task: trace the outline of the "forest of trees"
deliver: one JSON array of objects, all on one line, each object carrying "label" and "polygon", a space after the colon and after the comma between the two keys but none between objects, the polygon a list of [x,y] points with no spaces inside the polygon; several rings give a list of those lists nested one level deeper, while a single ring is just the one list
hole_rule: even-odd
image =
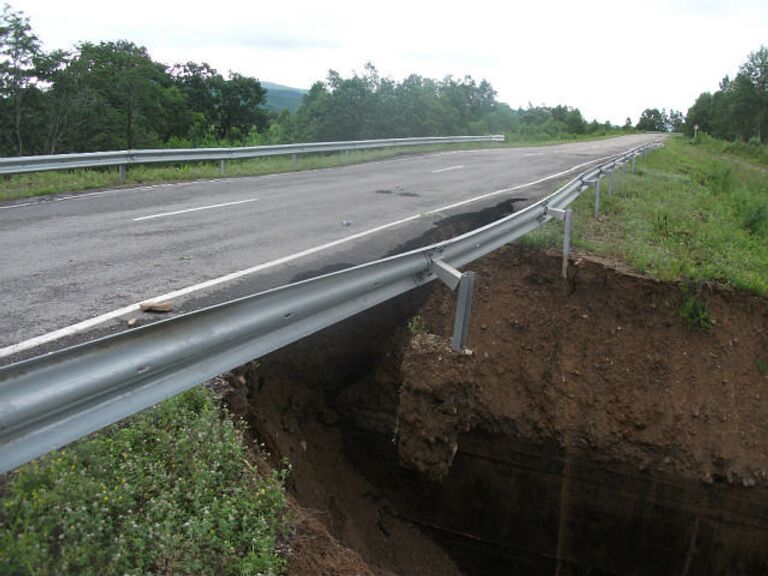
[{"label": "forest of trees", "polygon": [[565,106],[530,106],[518,110],[496,100],[496,92],[486,80],[477,82],[470,77],[437,80],[412,75],[399,82],[380,76],[373,64],[366,65],[363,72],[346,78],[331,70],[326,79],[313,85],[295,112],[267,110],[265,89],[257,79],[230,72],[226,77],[205,63],[188,62],[171,66],[153,60],[145,48],[128,41],[81,43],[69,50],[45,51],[26,16],[6,5],[0,17],[0,156],[8,156],[158,147],[211,146],[418,136],[505,133],[512,139],[555,139],[566,135],[600,133],[618,130],[609,123],[587,122],[578,109]]},{"label": "forest of trees", "polygon": [[761,46],[759,50],[749,54],[746,62],[741,65],[735,78],[731,80],[727,75],[720,83],[720,89],[713,94],[708,92],[701,93],[687,114],[685,124],[685,132],[692,136],[695,125],[703,132],[720,139],[751,141],[761,143],[768,143],[768,48]]}]

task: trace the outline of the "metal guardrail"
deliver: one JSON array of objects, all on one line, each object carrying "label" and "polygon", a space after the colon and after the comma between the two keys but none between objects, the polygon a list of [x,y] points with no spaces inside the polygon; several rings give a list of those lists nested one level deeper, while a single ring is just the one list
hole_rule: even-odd
[{"label": "metal guardrail", "polygon": [[0,176],[42,171],[119,166],[121,181],[125,179],[126,166],[140,164],[209,161],[220,161],[222,175],[225,171],[225,161],[231,160],[283,155],[347,151],[378,148],[480,142],[504,142],[504,135],[491,135],[487,136],[465,136],[406,138],[293,144],[229,148],[170,149],[134,150],[0,158]]},{"label": "metal guardrail", "polygon": [[[4,472],[227,371],[438,278],[460,293],[453,342],[454,349],[465,345],[471,302],[472,272],[461,273],[456,270],[543,225],[554,217],[572,221],[571,211],[564,209],[591,185],[595,185],[598,206],[600,179],[608,175],[611,189],[614,173],[621,167],[633,166],[637,157],[658,144],[654,143],[632,150],[583,173],[552,194],[514,214],[450,240],[374,262],[275,289],[0,368],[0,472]],[[564,273],[567,263],[570,226],[565,226]]]}]

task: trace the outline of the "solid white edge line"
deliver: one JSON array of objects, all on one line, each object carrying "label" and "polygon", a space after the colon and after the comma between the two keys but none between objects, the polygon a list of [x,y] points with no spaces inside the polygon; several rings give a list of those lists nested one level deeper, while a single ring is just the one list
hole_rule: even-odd
[{"label": "solid white edge line", "polygon": [[251,198],[242,200],[199,207],[155,214],[131,219],[135,222],[182,214],[217,208],[242,204],[256,201],[258,198]]},{"label": "solid white edge line", "polygon": [[526,183],[488,193],[442,207],[423,214],[417,214],[385,224],[277,259],[184,288],[151,298],[51,332],[0,349],[0,358],[10,356],[62,338],[73,335],[118,317],[140,310],[140,305],[145,302],[170,300],[231,281],[266,269],[293,261],[361,238],[423,217],[428,217],[438,213],[498,195],[533,186],[565,175],[587,165],[611,158],[612,155],[579,164],[566,170]]}]

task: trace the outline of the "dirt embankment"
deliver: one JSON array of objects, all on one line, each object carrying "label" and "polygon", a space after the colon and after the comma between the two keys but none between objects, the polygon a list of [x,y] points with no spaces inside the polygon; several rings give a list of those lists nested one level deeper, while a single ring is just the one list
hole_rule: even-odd
[{"label": "dirt embankment", "polygon": [[[559,278],[559,258],[509,247],[478,262],[468,354],[455,354],[447,346],[454,315],[455,297],[440,286],[401,299],[267,357],[234,375],[230,406],[247,419],[277,458],[288,457],[294,465],[291,486],[301,521],[288,574],[506,574],[513,569],[524,574],[660,574],[747,574],[768,562],[768,409],[764,400],[768,390],[768,302],[764,299],[708,287],[696,290],[628,274],[602,262],[584,259],[571,266],[568,281]],[[705,303],[714,325],[707,331],[692,331],[680,312],[691,297]],[[415,312],[426,329],[415,334],[403,327]]]},{"label": "dirt embankment", "polygon": [[[437,478],[446,473],[460,434],[478,426],[492,433],[512,434],[534,443],[553,443],[575,454],[582,452],[603,462],[629,464],[641,470],[708,482],[723,481],[751,486],[768,483],[768,302],[764,299],[713,288],[679,286],[632,275],[595,260],[581,259],[571,268],[567,282],[559,278],[559,259],[511,248],[484,259],[476,286],[469,344],[472,355],[451,353],[443,339],[450,334],[454,304],[451,295],[437,289],[421,311],[428,332],[414,337],[403,359],[398,434],[401,456],[421,470]],[[683,313],[686,301],[703,302],[714,324],[707,330],[693,330]]]}]

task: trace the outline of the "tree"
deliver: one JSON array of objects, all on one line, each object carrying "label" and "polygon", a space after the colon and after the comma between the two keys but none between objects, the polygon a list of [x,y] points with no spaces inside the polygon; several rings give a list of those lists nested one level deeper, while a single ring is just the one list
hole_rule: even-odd
[{"label": "tree", "polygon": [[214,69],[206,63],[187,62],[186,64],[176,64],[171,71],[172,80],[184,96],[190,115],[190,123],[186,130],[187,136],[196,144],[200,144],[210,138],[215,138],[218,133],[221,122],[222,96],[224,89],[225,79]]},{"label": "tree", "polygon": [[685,122],[685,118],[681,112],[670,108],[668,119],[668,129],[672,132],[682,132]]},{"label": "tree", "polygon": [[700,94],[693,106],[689,108],[686,116],[684,132],[691,137],[694,133],[694,127],[698,126],[701,131],[707,133],[711,132],[712,124],[712,119],[713,97],[708,91]]},{"label": "tree", "polygon": [[637,130],[650,131],[666,131],[667,127],[667,121],[664,114],[656,108],[651,109],[647,109],[643,111],[636,126]]},{"label": "tree", "polygon": [[24,141],[23,128],[25,97],[32,88],[36,77],[34,65],[34,61],[41,53],[40,41],[32,31],[28,18],[22,13],[12,11],[9,5],[5,3],[0,20],[0,94],[4,97],[5,111],[11,113],[16,153],[21,156],[24,151]]},{"label": "tree", "polygon": [[224,139],[241,140],[246,137],[252,128],[262,132],[268,125],[268,116],[263,106],[266,101],[266,90],[262,88],[258,80],[235,73],[230,73],[229,79],[221,87],[220,120],[218,131],[218,137]]},{"label": "tree", "polygon": [[[743,79],[742,86],[744,101],[740,104],[744,108],[751,107],[753,114],[752,120],[756,137],[761,141],[768,139],[768,48],[761,46],[759,50],[750,53],[746,62],[741,66],[737,79]],[[747,83],[752,89],[746,89]]]},{"label": "tree", "polygon": [[768,49],[762,46],[758,50],[751,53],[734,78],[726,76],[721,80],[718,91],[713,94],[702,93],[687,112],[684,130],[688,135],[692,134],[696,125],[703,131],[719,138],[748,140],[754,138],[762,142],[768,141]]}]

